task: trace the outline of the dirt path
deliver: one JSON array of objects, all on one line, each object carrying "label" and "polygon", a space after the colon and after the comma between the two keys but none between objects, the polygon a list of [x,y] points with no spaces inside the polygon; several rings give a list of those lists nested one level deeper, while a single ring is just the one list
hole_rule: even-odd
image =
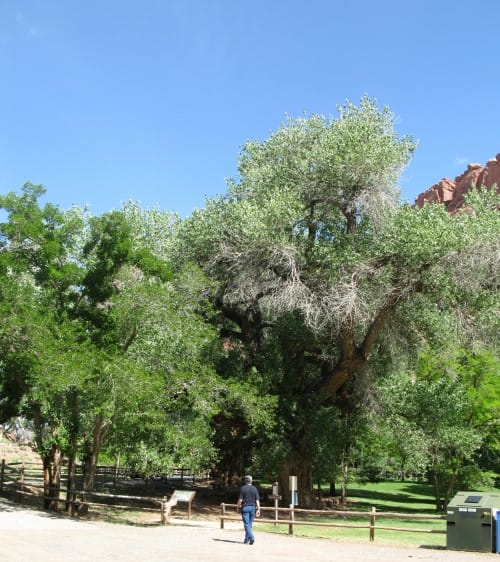
[{"label": "dirt path", "polygon": [[216,522],[200,522],[190,524],[184,520],[165,527],[156,526],[140,527],[81,521],[58,515],[23,509],[0,498],[0,559],[4,562],[51,562],[82,561],[103,562],[107,561],[230,562],[389,562],[417,561],[422,562],[485,562],[498,560],[497,555],[440,550],[385,547],[374,544],[338,542],[330,540],[315,540],[256,532],[257,542],[252,546],[242,544],[242,527],[235,523],[228,529],[221,530]]}]

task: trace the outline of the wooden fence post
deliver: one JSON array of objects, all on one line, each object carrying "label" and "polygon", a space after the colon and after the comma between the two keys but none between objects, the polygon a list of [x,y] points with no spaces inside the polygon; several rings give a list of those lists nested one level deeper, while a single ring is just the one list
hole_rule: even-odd
[{"label": "wooden fence post", "polygon": [[221,503],[221,511],[220,528],[223,529],[224,529],[224,518],[226,514],[225,505],[225,503]]},{"label": "wooden fence post", "polygon": [[294,519],[294,505],[292,504],[290,504],[290,521],[288,534],[291,535],[295,534],[294,533],[294,527],[293,523]]},{"label": "wooden fence post", "polygon": [[275,496],[274,501],[274,517],[275,521],[274,525],[276,526],[279,518],[279,500],[277,496]]},{"label": "wooden fence post", "polygon": [[170,505],[166,496],[161,500],[161,521],[162,525],[166,525],[169,521],[170,515]]},{"label": "wooden fence post", "polygon": [[24,484],[24,480],[25,472],[24,465],[23,463],[20,469],[20,472],[18,484],[18,492],[19,500],[20,504],[23,500]]},{"label": "wooden fence post", "polygon": [[4,482],[5,468],[6,462],[5,464],[5,459],[2,459],[1,469],[0,474],[0,492],[4,491],[3,490]]},{"label": "wooden fence post", "polygon": [[115,462],[113,474],[113,487],[115,487],[118,479],[119,466],[120,458],[119,453],[115,460]]},{"label": "wooden fence post", "polygon": [[376,515],[376,507],[372,507],[371,512],[370,521],[369,540],[370,542],[374,542],[375,527]]}]

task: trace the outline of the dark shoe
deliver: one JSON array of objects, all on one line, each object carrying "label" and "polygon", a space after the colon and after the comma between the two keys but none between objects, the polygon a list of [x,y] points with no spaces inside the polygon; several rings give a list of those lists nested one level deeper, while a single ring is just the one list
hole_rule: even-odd
[{"label": "dark shoe", "polygon": [[253,539],[249,541],[249,544],[252,545],[254,544],[255,540]]}]

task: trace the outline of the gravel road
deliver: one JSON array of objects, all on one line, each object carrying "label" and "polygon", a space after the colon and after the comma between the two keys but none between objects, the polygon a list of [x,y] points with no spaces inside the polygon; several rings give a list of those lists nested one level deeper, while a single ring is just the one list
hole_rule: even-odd
[{"label": "gravel road", "polygon": [[415,561],[424,562],[489,562],[500,561],[497,554],[460,552],[434,549],[389,547],[366,543],[340,542],[329,540],[317,540],[262,533],[256,532],[256,543],[252,546],[242,544],[243,533],[241,524],[234,524],[221,531],[217,522],[193,522],[178,520],[167,526],[138,527],[77,520],[65,516],[21,508],[0,498],[0,561],[5,562],[78,562],[82,561],[103,562],[107,561],[230,562],[391,562]]}]

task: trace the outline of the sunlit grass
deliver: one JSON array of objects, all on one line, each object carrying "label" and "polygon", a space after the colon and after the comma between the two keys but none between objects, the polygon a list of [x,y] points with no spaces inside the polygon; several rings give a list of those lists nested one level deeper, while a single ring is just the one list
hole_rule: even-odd
[{"label": "sunlit grass", "polygon": [[[375,529],[375,542],[379,544],[445,547],[447,535],[415,532],[411,533],[411,529],[432,529],[446,531],[445,521],[414,521],[386,518],[377,520],[377,525],[388,527],[407,528],[409,532],[394,531]],[[294,535],[299,537],[320,538],[339,541],[354,542],[369,541],[369,529],[350,529],[334,527],[324,527],[304,526],[294,523]],[[365,518],[350,518],[343,520],[325,517],[317,520],[322,522],[343,523],[357,525],[369,525],[369,516]],[[266,532],[284,534],[288,534],[288,525],[284,524],[275,525],[269,524],[263,524],[258,529]]]},{"label": "sunlit grass", "polygon": [[[307,517],[307,521],[329,522],[339,524],[368,526],[370,522],[370,512],[373,506],[377,512],[387,512],[407,514],[436,515],[431,486],[425,484],[413,482],[387,481],[387,482],[361,484],[353,483],[348,491],[348,511],[366,511],[366,516],[330,517],[326,511],[324,515]],[[444,548],[446,544],[446,534],[433,533],[432,531],[446,531],[446,520],[416,520],[387,517],[376,517],[375,540],[376,544],[423,546],[438,548]],[[321,527],[300,525],[298,513],[294,525],[294,536],[321,538],[339,541],[369,541],[369,528],[355,529],[335,527]],[[259,528],[264,532],[288,534],[289,524],[263,524]],[[408,529],[409,532],[379,529],[382,527],[392,527]],[[412,529],[426,530],[428,532],[411,532]]]}]

